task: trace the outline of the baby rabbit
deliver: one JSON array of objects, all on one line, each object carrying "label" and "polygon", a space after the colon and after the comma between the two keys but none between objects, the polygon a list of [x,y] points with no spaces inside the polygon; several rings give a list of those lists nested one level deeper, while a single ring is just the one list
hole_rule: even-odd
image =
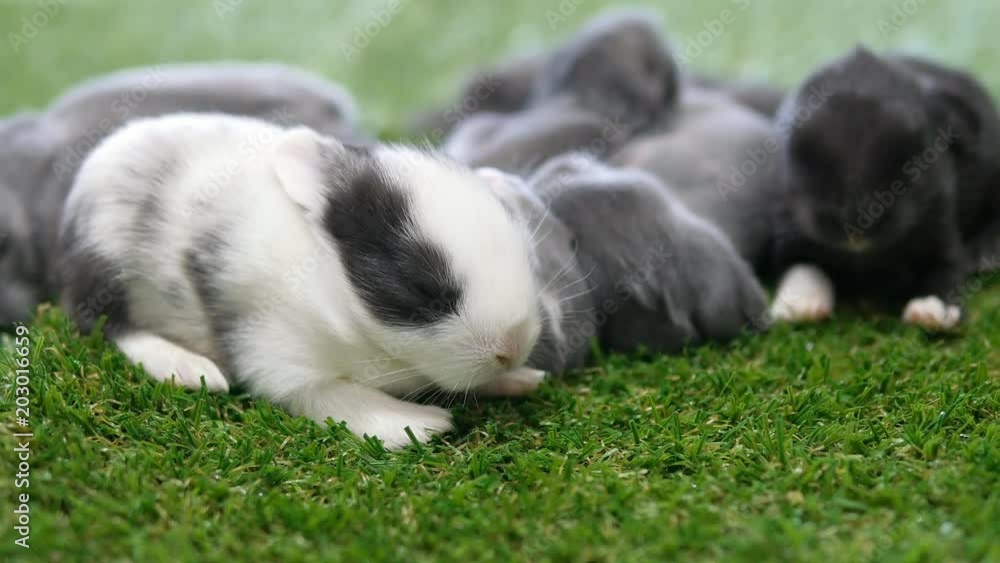
[{"label": "baby rabbit", "polygon": [[629,141],[626,146],[609,159],[612,164],[646,171],[656,176],[694,213],[714,224],[725,233],[741,255],[753,265],[760,265],[767,257],[775,227],[775,176],[778,142],[772,123],[764,117],[716,90],[687,85],[683,91],[675,114],[654,130]]},{"label": "baby rabbit", "polygon": [[959,288],[970,269],[968,247],[997,233],[1000,123],[990,98],[972,76],[912,57],[881,57],[861,47],[813,73],[787,100],[779,116],[779,129],[784,132],[780,157],[786,217],[782,223],[792,227],[776,243],[776,261],[789,269],[777,292],[775,316],[794,321],[818,320],[832,314],[836,292],[873,294],[901,300],[904,321],[934,331],[954,328],[962,317]]},{"label": "baby rabbit", "polygon": [[[598,336],[601,344],[612,350],[631,352],[641,347],[653,352],[677,352],[685,346],[712,340],[730,340],[746,330],[762,329],[767,305],[766,296],[746,262],[740,258],[726,237],[716,228],[693,214],[652,176],[639,171],[612,168],[585,154],[569,154],[546,162],[527,182],[548,204],[553,215],[575,235],[573,247],[591,294],[593,309],[586,314],[566,318],[560,331],[568,335]],[[587,338],[579,338],[568,348],[576,352],[587,345]]]},{"label": "baby rabbit", "polygon": [[567,43],[555,49],[536,80],[534,102],[566,94],[572,95],[583,109],[615,119],[632,131],[646,126],[674,105],[678,89],[678,69],[659,27],[658,19],[650,13],[633,10],[614,10],[603,13],[591,21]]},{"label": "baby rabbit", "polygon": [[676,66],[654,19],[643,12],[615,11],[597,17],[564,45],[554,50],[536,75],[532,93],[523,109],[513,113],[478,113],[471,116],[454,129],[444,146],[445,151],[456,159],[476,165],[485,165],[516,173],[527,172],[551,157],[571,151],[586,150],[600,155],[612,153],[635,132],[656,121],[672,107],[676,94]]},{"label": "baby rabbit", "polygon": [[400,146],[355,147],[303,128],[283,129],[259,120],[219,115],[181,114],[132,122],[102,143],[86,160],[67,201],[60,234],[63,305],[83,331],[92,329],[99,315],[107,315],[106,333],[129,358],[155,378],[197,389],[201,376],[209,389],[222,392],[234,383],[314,421],[343,421],[355,435],[376,435],[391,449],[409,444],[406,426],[420,442],[452,427],[448,411],[401,400],[429,389],[457,393],[523,394],[537,387],[543,374],[523,366],[541,333],[539,290],[531,269],[530,232],[518,217],[508,212],[491,186],[497,181],[491,171],[476,172],[433,154]]},{"label": "baby rabbit", "polygon": [[0,249],[0,330],[8,329],[11,323],[28,319],[39,301],[54,297],[58,287],[53,260],[62,206],[81,162],[95,145],[129,120],[181,111],[230,113],[257,117],[287,125],[304,124],[337,138],[363,140],[356,128],[357,112],[349,95],[343,89],[312,74],[279,65],[251,63],[216,63],[169,66],[126,70],[88,81],[64,94],[43,113],[19,115],[0,121],[0,193],[0,197],[9,202],[0,213],[0,235],[7,234],[6,250]]}]

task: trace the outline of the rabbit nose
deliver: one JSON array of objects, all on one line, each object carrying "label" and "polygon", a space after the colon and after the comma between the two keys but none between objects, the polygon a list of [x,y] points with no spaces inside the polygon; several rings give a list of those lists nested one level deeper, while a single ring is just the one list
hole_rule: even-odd
[{"label": "rabbit nose", "polygon": [[519,341],[515,339],[513,334],[509,334],[502,339],[500,348],[495,353],[495,358],[501,367],[508,369],[513,368],[520,355],[520,348]]},{"label": "rabbit nose", "polygon": [[526,322],[521,322],[508,330],[500,339],[499,346],[495,351],[495,360],[503,367],[509,369],[513,368],[517,364],[523,361],[522,354],[526,351],[522,349],[525,344],[526,333],[528,329]]}]

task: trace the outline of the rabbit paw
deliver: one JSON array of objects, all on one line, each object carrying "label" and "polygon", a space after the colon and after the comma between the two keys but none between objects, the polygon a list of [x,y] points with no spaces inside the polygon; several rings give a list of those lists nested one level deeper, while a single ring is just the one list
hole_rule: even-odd
[{"label": "rabbit paw", "polygon": [[202,376],[208,390],[214,392],[225,392],[229,390],[228,381],[216,364],[211,359],[183,348],[154,334],[138,332],[124,335],[116,339],[116,344],[133,362],[141,364],[146,372],[158,381],[171,382],[176,385],[196,390],[201,388]]},{"label": "rabbit paw", "polygon": [[546,377],[546,372],[539,370],[523,367],[500,375],[495,381],[487,383],[476,388],[476,393],[483,396],[504,397],[520,397],[528,395],[537,390]]},{"label": "rabbit paw", "polygon": [[362,433],[376,436],[381,439],[386,448],[393,450],[409,446],[412,442],[405,429],[408,426],[418,442],[423,443],[430,441],[433,436],[453,430],[452,416],[449,411],[439,407],[404,403],[407,407],[400,412],[384,414],[362,429]]},{"label": "rabbit paw", "polygon": [[795,323],[813,323],[825,320],[832,315],[834,307],[834,295],[832,283],[826,275],[817,267],[810,265],[796,265],[784,275],[771,308],[771,315],[774,320]]},{"label": "rabbit paw", "polygon": [[956,305],[947,304],[938,297],[933,296],[910,299],[903,312],[903,321],[908,324],[920,327],[929,331],[945,331],[953,329],[960,323],[962,316],[961,308]]}]

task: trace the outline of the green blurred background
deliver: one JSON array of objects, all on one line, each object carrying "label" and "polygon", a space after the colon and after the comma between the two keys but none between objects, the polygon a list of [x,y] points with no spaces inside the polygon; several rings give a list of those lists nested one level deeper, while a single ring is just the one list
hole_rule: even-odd
[{"label": "green blurred background", "polygon": [[[62,90],[83,79],[122,67],[168,62],[219,59],[278,60],[311,69],[348,86],[360,101],[366,124],[374,131],[396,128],[413,111],[453,96],[462,75],[475,65],[541,49],[574,32],[587,19],[608,6],[627,3],[586,0],[506,0],[502,2],[431,0],[400,0],[393,15],[390,2],[209,0],[129,1],[93,0],[3,0],[0,4],[0,27],[7,39],[0,66],[3,81],[0,111],[42,107]],[[1000,43],[995,36],[1000,19],[1000,3],[987,1],[885,0],[810,1],[800,0],[674,0],[630,3],[659,12],[676,46],[684,48],[728,9],[735,18],[694,60],[693,67],[793,84],[811,68],[861,41],[877,48],[905,49],[976,69],[995,91],[1000,91]],[[355,58],[344,56],[345,45],[361,46],[368,41]],[[11,33],[27,40],[17,44],[19,53],[13,53]],[[42,10],[43,3],[59,7],[51,17]],[[23,19],[47,22],[42,26],[25,26]]]}]

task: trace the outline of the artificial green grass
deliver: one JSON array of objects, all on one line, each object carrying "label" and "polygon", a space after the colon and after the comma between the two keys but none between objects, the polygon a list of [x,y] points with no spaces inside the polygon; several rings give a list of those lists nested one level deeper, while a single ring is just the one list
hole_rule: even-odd
[{"label": "artificial green grass", "polygon": [[[13,391],[7,379],[10,341],[0,357],[3,378],[0,466],[0,559],[7,561],[459,561],[471,560],[594,561],[1000,561],[1000,286],[969,294],[970,321],[958,336],[930,339],[886,314],[842,308],[835,320],[817,327],[789,328],[672,357],[599,357],[593,368],[552,381],[530,399],[454,406],[460,429],[431,444],[390,453],[337,427],[323,428],[248,397],[195,393],[153,383],[97,336],[76,336],[58,311],[45,308],[31,330],[31,550],[13,546],[14,460]],[[220,57],[268,58],[306,66],[347,84],[357,94],[369,126],[392,134],[410,111],[452,94],[461,71],[480,61],[540,47],[572,31],[600,6],[583,1],[565,21],[550,27],[548,12],[558,13],[560,2],[408,2],[353,63],[342,57],[339,42],[379,9],[364,2],[347,5],[235,2],[236,10],[220,21],[210,2],[176,1],[160,3],[70,2],[16,55],[0,58],[4,110],[39,106],[79,79],[124,66]],[[811,66],[865,39],[879,47],[912,47],[974,68],[1000,93],[1000,49],[987,23],[1000,21],[1000,5],[929,0],[897,32],[882,38],[877,24],[903,2],[754,2],[693,64],[793,82]],[[703,23],[739,1],[676,2],[664,7],[668,27],[680,44],[704,29]],[[39,7],[29,2],[0,5],[0,31],[15,30]]]}]

